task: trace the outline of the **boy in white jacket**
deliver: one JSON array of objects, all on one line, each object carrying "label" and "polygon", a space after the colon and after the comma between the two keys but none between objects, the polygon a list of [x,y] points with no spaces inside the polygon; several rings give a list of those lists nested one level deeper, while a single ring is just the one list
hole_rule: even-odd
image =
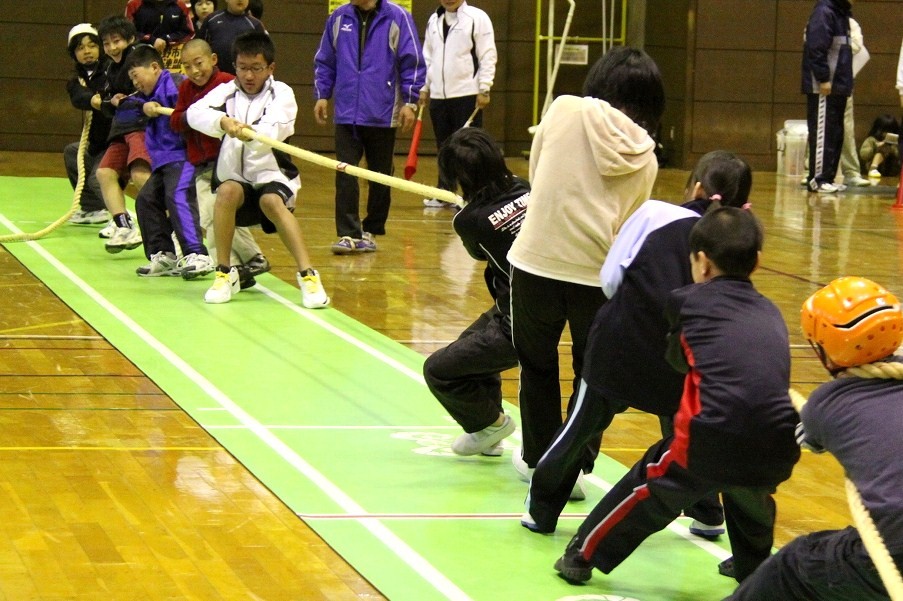
[{"label": "boy in white jacket", "polygon": [[[190,126],[203,133],[223,140],[212,183],[217,195],[214,211],[214,226],[218,256],[222,259],[230,256],[234,227],[260,224],[266,233],[277,232],[297,263],[297,278],[302,294],[302,304],[307,308],[323,308],[331,301],[323,289],[317,270],[313,270],[299,224],[293,214],[296,193],[300,187],[298,171],[287,155],[252,138],[243,130],[250,129],[260,134],[282,141],[294,134],[297,105],[292,88],[273,78],[275,47],[267,34],[254,31],[238,36],[234,44],[236,80],[220,85],[187,109],[187,119]],[[216,279],[205,295],[206,303],[226,303],[240,290],[237,267],[219,264]]]}]

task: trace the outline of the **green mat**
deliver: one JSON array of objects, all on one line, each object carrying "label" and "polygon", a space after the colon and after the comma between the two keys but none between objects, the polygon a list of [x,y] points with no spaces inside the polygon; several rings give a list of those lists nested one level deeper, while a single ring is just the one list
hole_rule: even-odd
[{"label": "green mat", "polygon": [[[207,305],[202,300],[210,278],[187,282],[177,278],[138,278],[133,270],[145,262],[140,250],[107,255],[93,228],[66,225],[38,242],[6,243],[5,247],[76,312],[122,352],[387,597],[394,600],[492,600],[633,599],[641,601],[720,599],[733,589],[733,581],[717,575],[716,564],[728,554],[723,544],[708,543],[687,534],[684,522],[654,536],[610,576],[597,573],[587,587],[573,587],[556,577],[552,565],[586,513],[625,467],[601,455],[589,482],[588,501],[570,504],[555,536],[540,536],[519,526],[526,486],[516,478],[508,452],[501,458],[460,458],[447,448],[459,431],[427,390],[420,375],[423,357],[334,309],[311,311],[299,307],[299,290],[268,274],[258,278],[259,285],[224,305]],[[38,230],[63,213],[72,199],[67,180],[0,177],[0,233]]]}]

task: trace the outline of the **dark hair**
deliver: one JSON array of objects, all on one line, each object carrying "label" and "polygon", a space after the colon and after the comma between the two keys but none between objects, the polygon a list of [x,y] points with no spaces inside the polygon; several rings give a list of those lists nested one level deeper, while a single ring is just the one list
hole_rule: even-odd
[{"label": "dark hair", "polygon": [[664,110],[665,100],[664,88],[659,70],[655,62],[644,51],[628,47],[616,46],[609,49],[591,68],[584,82],[582,95],[604,100],[627,115],[651,135],[657,130],[659,121]]},{"label": "dark hair", "polygon": [[758,219],[749,211],[733,207],[721,207],[706,213],[695,225],[690,232],[689,245],[691,253],[705,252],[708,257],[726,276],[748,278],[758,263],[758,253],[763,247],[764,234]]},{"label": "dark hair", "polygon": [[262,19],[264,8],[263,4],[263,0],[249,0],[249,7],[248,9],[252,16],[258,19]]},{"label": "dark hair", "polygon": [[705,193],[705,200],[712,200],[713,196],[719,197],[711,205],[710,210],[719,206],[727,206],[740,207],[747,203],[752,184],[752,172],[746,161],[730,152],[722,150],[717,150],[708,153],[701,158],[691,174],[687,184],[688,190],[699,181]]},{"label": "dark hair", "polygon": [[461,187],[463,198],[468,202],[481,201],[485,199],[493,199],[510,188],[514,180],[514,176],[507,166],[502,152],[496,142],[483,128],[467,127],[457,131],[448,138],[439,150],[438,163],[440,172],[447,181]]},{"label": "dark hair", "polygon": [[113,15],[107,17],[100,22],[98,26],[98,34],[101,40],[110,35],[117,34],[125,40],[135,40],[138,36],[134,23],[123,16],[117,15]]},{"label": "dark hair", "polygon": [[239,55],[254,56],[259,54],[263,56],[267,64],[272,64],[275,60],[275,47],[271,39],[267,33],[260,32],[252,30],[239,35],[235,40],[232,47],[232,61],[236,60]]},{"label": "dark hair", "polygon": [[887,133],[894,133],[899,135],[900,131],[900,126],[896,119],[891,114],[883,114],[875,119],[869,132],[868,136],[880,141],[884,139]]},{"label": "dark hair", "polygon": [[124,71],[126,72],[135,67],[150,67],[153,63],[157,63],[162,68],[164,68],[164,62],[159,52],[152,46],[148,44],[138,44],[132,50],[127,57],[123,66]]},{"label": "dark hair", "polygon": [[68,52],[73,61],[75,58],[75,49],[81,44],[84,37],[89,37],[93,42],[99,46],[99,57],[103,57],[104,55],[102,42],[99,36],[92,33],[87,32],[85,33],[78,34],[71,39],[68,45]]},{"label": "dark hair", "polygon": [[[196,6],[197,2],[192,2],[191,5],[191,11],[195,18],[199,18],[196,12]],[[213,2],[213,7],[214,11],[218,10],[218,0],[209,0]]]}]

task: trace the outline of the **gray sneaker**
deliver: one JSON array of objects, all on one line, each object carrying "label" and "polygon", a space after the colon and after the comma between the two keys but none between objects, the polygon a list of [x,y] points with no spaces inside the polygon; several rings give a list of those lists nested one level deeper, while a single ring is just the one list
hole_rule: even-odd
[{"label": "gray sneaker", "polygon": [[474,433],[466,433],[457,437],[451,446],[453,452],[458,455],[467,456],[480,454],[494,447],[495,445],[515,431],[515,425],[510,416],[505,415],[502,425],[496,426],[490,426]]},{"label": "gray sneaker", "polygon": [[148,264],[137,268],[136,272],[139,276],[146,277],[173,276],[179,275],[176,256],[170,252],[161,252],[153,253]]},{"label": "gray sneaker", "polygon": [[178,268],[183,279],[190,280],[207,275],[214,271],[216,266],[210,257],[205,254],[191,253],[181,258],[178,262]]},{"label": "gray sneaker", "polygon": [[125,250],[131,250],[136,248],[142,244],[142,238],[140,232],[137,227],[131,228],[123,227],[119,227],[111,238],[105,244],[105,248],[107,252],[115,254]]}]

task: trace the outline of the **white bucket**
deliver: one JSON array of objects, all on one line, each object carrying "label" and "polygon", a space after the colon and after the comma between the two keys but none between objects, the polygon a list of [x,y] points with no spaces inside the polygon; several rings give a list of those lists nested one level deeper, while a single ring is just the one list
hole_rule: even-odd
[{"label": "white bucket", "polygon": [[782,151],[783,168],[779,167],[779,172],[788,177],[802,177],[806,172],[805,164],[808,138],[808,129],[806,120],[787,120],[783,131],[778,133],[783,133],[783,151],[779,148],[779,156]]}]

